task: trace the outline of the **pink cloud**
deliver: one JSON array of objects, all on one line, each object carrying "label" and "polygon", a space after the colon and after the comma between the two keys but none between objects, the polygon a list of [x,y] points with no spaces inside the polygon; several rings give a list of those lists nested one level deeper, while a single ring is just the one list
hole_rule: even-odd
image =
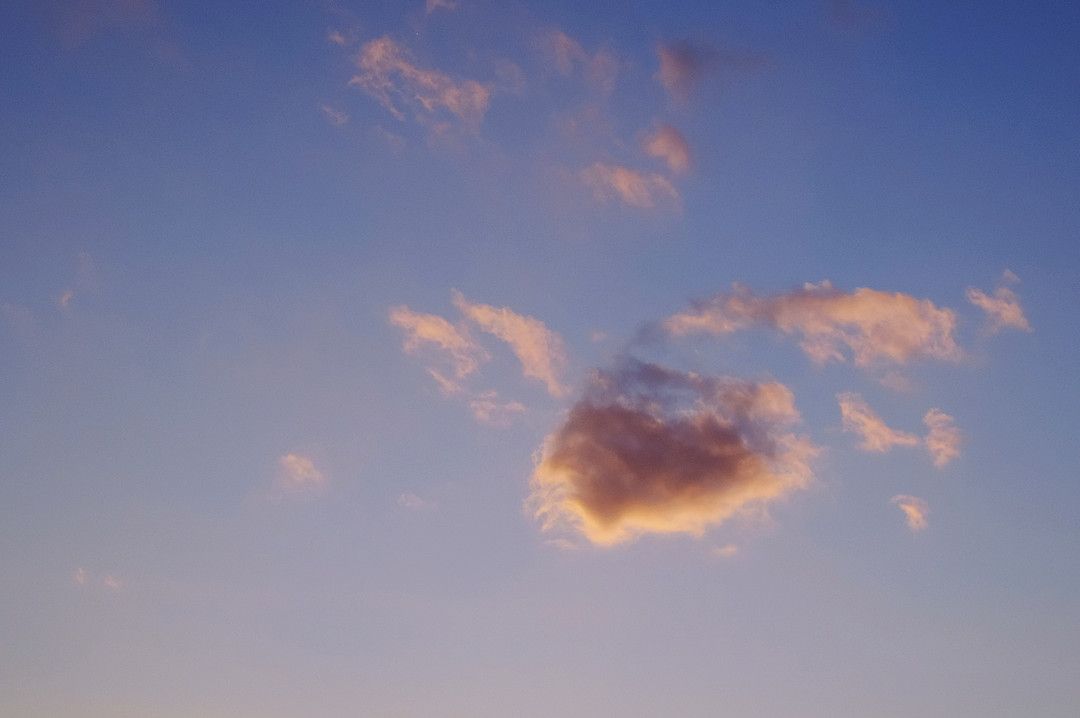
[{"label": "pink cloud", "polygon": [[562,425],[546,439],[532,478],[531,504],[546,529],[560,528],[579,533],[597,545],[610,545],[628,541],[647,533],[685,533],[696,536],[738,514],[761,512],[772,502],[806,486],[812,477],[809,463],[820,451],[808,440],[787,431],[799,418],[789,389],[778,383],[760,384],[679,372],[655,365],[630,362],[615,371],[597,371],[583,398],[573,406]]},{"label": "pink cloud", "polygon": [[913,434],[889,428],[879,416],[871,410],[865,401],[857,393],[845,392],[837,396],[841,408],[843,429],[858,434],[861,439],[861,448],[873,452],[887,452],[894,446],[916,446],[920,444],[919,438]]},{"label": "pink cloud", "polygon": [[850,351],[856,365],[864,367],[877,363],[903,364],[918,359],[958,360],[963,356],[953,337],[957,319],[951,309],[937,307],[927,299],[919,300],[909,295],[859,288],[852,293],[844,292],[825,281],[819,284],[808,284],[789,293],[760,298],[747,288],[737,285],[732,293],[720,293],[708,300],[696,303],[691,310],[671,317],[663,323],[670,335],[680,336],[698,333],[720,335],[758,325],[771,326],[786,334],[799,334],[801,349],[817,364],[845,360],[844,347]]},{"label": "pink cloud", "polygon": [[593,190],[594,198],[599,202],[604,203],[616,198],[631,206],[646,209],[650,209],[660,204],[678,209],[681,204],[680,195],[668,178],[660,174],[639,172],[622,166],[598,162],[581,171],[580,176],[582,182]]},{"label": "pink cloud", "polygon": [[312,460],[301,455],[290,453],[279,458],[278,462],[281,470],[280,479],[281,488],[288,490],[298,490],[313,489],[321,487],[327,482],[323,473],[316,468]]},{"label": "pink cloud", "polygon": [[960,455],[960,448],[963,442],[963,435],[956,426],[953,417],[935,408],[928,411],[923,420],[930,430],[925,440],[925,445],[931,456],[935,466],[941,468]]},{"label": "pink cloud", "polygon": [[920,531],[925,529],[928,525],[926,517],[929,513],[928,504],[924,501],[916,497],[907,495],[897,495],[890,500],[895,504],[904,512],[908,526],[913,531]]},{"label": "pink cloud", "polygon": [[656,132],[645,137],[643,147],[648,155],[662,159],[667,165],[670,171],[674,173],[683,173],[688,171],[691,165],[689,144],[678,130],[668,124],[661,124]]},{"label": "pink cloud", "polygon": [[566,391],[561,382],[560,375],[566,362],[564,345],[560,335],[548,329],[539,319],[520,315],[505,307],[499,308],[488,305],[470,303],[461,292],[453,290],[452,300],[456,308],[470,321],[509,344],[511,349],[521,362],[525,376],[544,382],[552,396],[562,396]]},{"label": "pink cloud", "polygon": [[469,133],[476,133],[482,121],[490,100],[490,86],[471,80],[456,81],[439,71],[421,69],[414,64],[407,52],[387,36],[365,43],[354,60],[360,72],[351,79],[350,85],[356,85],[381,103],[400,120],[406,119],[402,107],[408,107],[417,121],[427,126],[434,132],[445,133],[452,124]]},{"label": "pink cloud", "polygon": [[[1016,293],[1006,286],[999,286],[991,296],[976,288],[968,288],[965,295],[969,301],[983,310],[987,314],[986,333],[993,334],[1003,329],[1008,328],[1031,332],[1032,330],[1019,303],[1019,299]],[[1018,282],[1017,276],[1007,269],[1003,276],[1003,282]]]},{"label": "pink cloud", "polygon": [[[413,312],[405,306],[398,306],[391,310],[389,317],[391,323],[405,330],[404,351],[410,354],[419,354],[427,347],[434,348],[439,355],[447,359],[457,380],[463,379],[476,370],[479,364],[490,359],[490,355],[463,330],[436,315]],[[444,390],[450,393],[460,388],[459,383],[446,377],[440,372],[429,368],[430,373],[437,379]]]}]

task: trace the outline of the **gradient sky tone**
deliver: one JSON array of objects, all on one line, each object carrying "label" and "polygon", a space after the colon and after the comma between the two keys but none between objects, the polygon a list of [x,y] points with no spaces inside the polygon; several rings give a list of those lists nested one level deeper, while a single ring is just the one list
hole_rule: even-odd
[{"label": "gradient sky tone", "polygon": [[1080,461],[1080,332],[1080,8],[1076,3],[800,2],[217,2],[145,0],[14,1],[0,4],[0,715],[27,717],[655,718],[858,718],[1068,716],[1080,715]]}]

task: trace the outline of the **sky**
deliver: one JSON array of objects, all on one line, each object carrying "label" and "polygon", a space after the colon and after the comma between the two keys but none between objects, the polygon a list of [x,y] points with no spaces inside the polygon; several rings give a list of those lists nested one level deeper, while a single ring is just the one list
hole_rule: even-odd
[{"label": "sky", "polygon": [[1080,305],[1080,6],[1063,2],[617,2],[17,0],[0,4],[0,580],[0,714],[23,717],[392,718],[716,718],[856,718],[1068,716],[1080,714],[1080,483],[1076,313]]}]

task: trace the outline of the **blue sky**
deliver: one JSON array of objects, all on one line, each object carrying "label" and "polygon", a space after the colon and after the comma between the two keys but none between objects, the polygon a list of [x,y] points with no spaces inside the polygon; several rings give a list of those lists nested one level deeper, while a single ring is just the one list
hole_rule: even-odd
[{"label": "blue sky", "polygon": [[1076,377],[1080,204],[1079,10],[1070,3],[589,3],[212,3],[145,0],[53,0],[0,7],[0,131],[0,661],[0,713],[22,716],[347,716],[481,718],[500,716],[1073,716],[1080,659]]}]

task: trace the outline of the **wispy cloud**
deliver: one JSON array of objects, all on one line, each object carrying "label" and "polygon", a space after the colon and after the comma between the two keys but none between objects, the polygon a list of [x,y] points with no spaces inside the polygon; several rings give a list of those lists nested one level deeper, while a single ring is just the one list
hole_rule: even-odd
[{"label": "wispy cloud", "polygon": [[780,295],[760,297],[744,286],[736,285],[733,292],[716,294],[713,298],[695,303],[691,310],[669,317],[663,325],[672,336],[680,336],[698,333],[720,335],[759,325],[769,326],[801,337],[800,347],[817,364],[845,360],[843,348],[849,349],[857,366],[865,367],[877,363],[903,364],[918,359],[959,360],[963,355],[953,336],[957,319],[951,309],[937,307],[927,299],[919,300],[909,295],[860,288],[851,293],[842,291],[823,281]]},{"label": "wispy cloud", "polygon": [[554,29],[540,37],[537,43],[541,51],[551,62],[560,75],[567,76],[580,72],[585,81],[604,98],[613,91],[619,71],[619,60],[611,51],[601,50],[590,56],[578,42],[559,29]]},{"label": "wispy cloud", "polygon": [[450,11],[457,9],[458,3],[451,0],[426,0],[425,9],[425,14],[429,15],[439,9]]},{"label": "wispy cloud", "polygon": [[736,556],[738,553],[738,547],[733,544],[727,544],[723,546],[713,548],[711,552],[714,556],[721,558],[730,558]]},{"label": "wispy cloud", "polygon": [[433,511],[438,507],[435,503],[429,500],[423,498],[413,493],[404,493],[399,496],[398,503],[403,508],[413,511]]},{"label": "wispy cloud", "polygon": [[[993,334],[1003,329],[1010,328],[1028,332],[1032,330],[1019,303],[1019,299],[1016,293],[1006,286],[999,286],[991,296],[976,288],[968,288],[966,292],[967,299],[973,304],[984,310],[987,316],[986,329],[987,334]],[[1002,278],[1002,282],[1014,283],[1019,281],[1015,274],[1007,269]]]},{"label": "wispy cloud", "polygon": [[862,397],[852,392],[845,392],[837,396],[841,408],[843,429],[858,434],[861,439],[860,445],[864,450],[874,452],[887,452],[894,446],[916,446],[921,443],[919,438],[913,434],[891,429],[877,414],[872,411]]},{"label": "wispy cloud", "polygon": [[667,124],[661,124],[655,133],[650,134],[645,137],[643,144],[644,149],[648,155],[662,159],[667,164],[670,171],[674,173],[685,173],[691,168],[690,150],[689,146],[682,134],[675,128]]},{"label": "wispy cloud", "polygon": [[560,376],[566,361],[564,345],[560,336],[546,327],[543,322],[532,317],[520,315],[506,307],[498,308],[488,305],[470,303],[461,292],[453,289],[452,300],[456,308],[471,322],[509,344],[511,349],[521,362],[525,376],[537,379],[545,383],[549,392],[555,396],[562,396],[566,390],[562,384]]},{"label": "wispy cloud", "polygon": [[488,107],[491,87],[471,79],[457,81],[439,71],[423,69],[415,65],[409,53],[387,36],[366,43],[354,60],[360,72],[351,79],[350,84],[358,87],[377,100],[400,120],[405,120],[406,108],[411,112],[415,120],[436,131],[444,131],[451,121],[461,130],[468,133],[476,133]]},{"label": "wispy cloud", "polygon": [[347,123],[349,118],[348,114],[342,111],[336,110],[328,105],[322,104],[321,109],[331,123],[337,126],[343,125]]},{"label": "wispy cloud", "polygon": [[907,495],[896,495],[890,500],[894,503],[904,512],[908,526],[913,531],[920,531],[928,527],[928,523],[926,518],[929,513],[928,504],[924,501],[916,497]]},{"label": "wispy cloud", "polygon": [[925,440],[925,445],[931,456],[935,466],[941,468],[960,455],[960,448],[963,442],[963,434],[955,425],[955,421],[953,417],[935,408],[928,411],[923,420],[930,430]]},{"label": "wispy cloud", "polygon": [[563,528],[579,532],[595,544],[613,545],[647,533],[686,533],[697,536],[736,514],[763,510],[770,503],[806,486],[813,476],[809,463],[820,451],[805,438],[787,431],[799,419],[790,390],[778,383],[759,384],[682,372],[629,360],[614,371],[597,371],[582,399],[573,406],[562,425],[546,439],[532,477],[531,503],[546,529]]},{"label": "wispy cloud", "polygon": [[469,410],[477,421],[494,426],[505,426],[510,423],[514,415],[526,412],[526,407],[518,401],[503,402],[499,401],[497,392],[490,390],[480,393],[469,400]]},{"label": "wispy cloud", "polygon": [[628,205],[645,209],[651,209],[659,205],[677,209],[681,207],[681,199],[679,193],[668,178],[660,174],[640,172],[626,167],[601,162],[597,162],[582,170],[580,174],[581,181],[592,190],[596,201],[604,203],[616,198]]},{"label": "wispy cloud", "polygon": [[764,57],[753,53],[723,50],[705,43],[684,40],[658,46],[657,51],[660,67],[655,77],[665,89],[671,99],[678,103],[686,103],[692,99],[702,79],[709,74],[724,71],[751,70],[766,65]]},{"label": "wispy cloud", "polygon": [[[390,322],[406,331],[403,349],[408,354],[419,354],[427,348],[434,348],[439,356],[447,359],[457,380],[463,379],[476,370],[480,363],[488,360],[491,356],[461,328],[456,327],[443,318],[436,315],[416,313],[403,305],[391,309],[389,316]],[[459,382],[449,379],[435,369],[428,370],[439,381],[445,391],[452,392],[460,389]]]},{"label": "wispy cloud", "polygon": [[291,452],[279,458],[278,462],[280,469],[279,484],[281,488],[287,491],[303,491],[322,488],[325,484],[326,479],[323,473],[318,470],[311,459]]}]

